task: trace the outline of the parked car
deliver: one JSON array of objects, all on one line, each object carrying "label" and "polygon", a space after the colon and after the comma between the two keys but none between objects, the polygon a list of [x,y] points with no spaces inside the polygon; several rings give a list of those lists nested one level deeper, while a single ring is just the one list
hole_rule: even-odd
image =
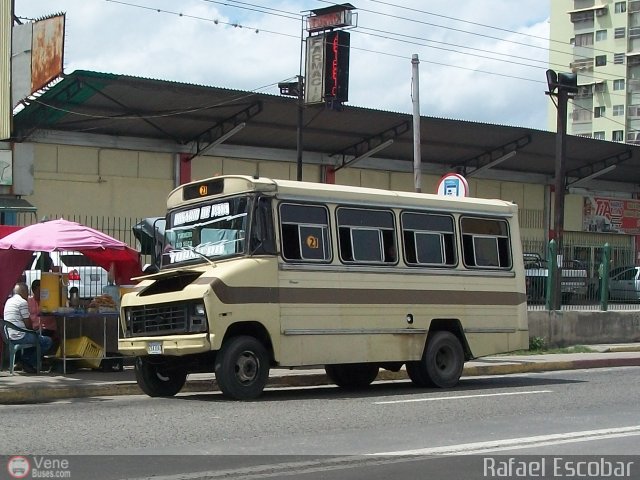
[{"label": "parked car", "polygon": [[617,271],[618,269],[612,270],[612,274],[609,279],[609,300],[627,301],[640,302],[640,267],[636,266],[630,266],[628,267],[620,267],[622,271]]},{"label": "parked car", "polygon": [[[597,300],[601,299],[600,298],[600,290],[601,280],[599,274],[596,274],[596,276],[590,279],[589,292],[589,298]],[[633,269],[635,267],[632,265],[625,265],[612,268],[609,273],[609,283],[611,279],[617,277],[620,273],[629,269]]]},{"label": "parked car", "polygon": [[[79,252],[68,251],[70,252],[50,252],[51,262],[53,267],[59,267],[60,272],[64,274],[68,274],[69,283],[68,288],[77,287],[80,299],[87,299],[96,297],[102,294],[103,287],[108,284],[108,273],[107,271]],[[33,280],[41,278],[41,271],[38,267],[42,253],[35,251],[25,273],[25,280],[29,288]]]},{"label": "parked car", "polygon": [[[536,253],[523,253],[527,294],[529,303],[537,303],[544,302],[546,297],[546,286],[549,274],[547,261],[542,259],[540,255]],[[581,262],[577,260],[564,260],[562,268],[561,291],[562,299],[562,303],[568,304],[576,297],[582,297],[586,296],[587,290],[587,270],[585,265]]]}]

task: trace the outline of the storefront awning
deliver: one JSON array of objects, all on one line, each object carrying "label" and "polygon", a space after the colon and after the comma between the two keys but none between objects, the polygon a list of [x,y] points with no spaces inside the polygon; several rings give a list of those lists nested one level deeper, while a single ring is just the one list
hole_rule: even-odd
[{"label": "storefront awning", "polygon": [[37,208],[24,199],[13,197],[0,197],[0,213],[5,212],[29,212],[36,213]]}]

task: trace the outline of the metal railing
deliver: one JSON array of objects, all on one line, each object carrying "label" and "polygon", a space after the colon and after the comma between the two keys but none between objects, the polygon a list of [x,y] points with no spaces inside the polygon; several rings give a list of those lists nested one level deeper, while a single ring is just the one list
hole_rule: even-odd
[{"label": "metal railing", "polygon": [[[588,248],[565,243],[563,248],[562,263],[560,310],[625,311],[633,311],[640,310],[640,279],[635,280],[637,271],[634,260],[634,252],[628,248],[606,244],[599,246],[590,246],[593,256],[585,259],[575,259],[569,253]],[[540,245],[545,242],[533,241],[523,241],[524,250],[527,254],[525,261],[528,309],[533,310],[548,310],[552,308],[552,295],[556,287],[556,278],[552,272],[558,263],[558,254],[551,248],[541,249]],[[542,260],[536,263],[534,254]]]}]

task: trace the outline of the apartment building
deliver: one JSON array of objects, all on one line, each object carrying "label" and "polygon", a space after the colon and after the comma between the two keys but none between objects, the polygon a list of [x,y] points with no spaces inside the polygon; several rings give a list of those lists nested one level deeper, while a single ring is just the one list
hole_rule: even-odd
[{"label": "apartment building", "polygon": [[[569,103],[567,130],[569,134],[610,141],[640,144],[640,0],[630,1],[602,0],[551,0],[550,33],[550,68],[559,72],[573,71],[578,74],[579,91]],[[556,131],[556,109],[549,101],[549,130]]]}]

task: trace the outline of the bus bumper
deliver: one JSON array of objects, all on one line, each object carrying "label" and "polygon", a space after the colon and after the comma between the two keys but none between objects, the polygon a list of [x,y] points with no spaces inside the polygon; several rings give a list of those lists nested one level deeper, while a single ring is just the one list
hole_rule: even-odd
[{"label": "bus bumper", "polygon": [[118,339],[118,351],[122,354],[128,356],[163,355],[168,355],[181,356],[206,352],[210,351],[213,337],[206,333],[200,334],[162,336],[156,337],[141,337]]}]

